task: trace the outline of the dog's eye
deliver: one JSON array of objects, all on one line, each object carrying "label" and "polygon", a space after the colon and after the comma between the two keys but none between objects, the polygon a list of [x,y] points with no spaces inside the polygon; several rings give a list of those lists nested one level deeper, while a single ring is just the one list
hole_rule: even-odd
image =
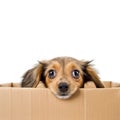
[{"label": "dog's eye", "polygon": [[51,69],[50,71],[49,69],[48,76],[50,79],[56,78],[55,77],[56,75],[56,71]]},{"label": "dog's eye", "polygon": [[72,76],[76,79],[78,79],[80,77],[80,73],[79,70],[73,70],[72,72]]}]

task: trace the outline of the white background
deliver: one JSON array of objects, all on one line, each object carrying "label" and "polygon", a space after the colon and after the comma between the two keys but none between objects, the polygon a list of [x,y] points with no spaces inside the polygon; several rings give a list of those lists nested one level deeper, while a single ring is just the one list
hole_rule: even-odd
[{"label": "white background", "polygon": [[74,57],[78,59],[93,60],[94,67],[99,71],[99,74],[102,80],[120,82],[120,69],[120,34],[120,4],[119,0],[82,0],[84,1],[76,0],[16,0],[1,0],[0,3],[0,83],[13,82],[21,82],[21,77],[26,70],[31,68],[36,64],[38,60],[48,59],[59,56],[69,56]]}]

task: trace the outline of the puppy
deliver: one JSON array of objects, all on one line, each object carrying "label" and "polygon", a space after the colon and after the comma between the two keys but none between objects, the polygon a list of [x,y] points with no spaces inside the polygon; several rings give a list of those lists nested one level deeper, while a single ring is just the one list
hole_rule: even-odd
[{"label": "puppy", "polygon": [[31,87],[36,88],[40,81],[42,81],[43,82],[45,86],[49,88],[56,97],[62,99],[67,99],[71,97],[78,89],[79,88],[83,88],[85,83],[88,81],[93,81],[98,88],[104,88],[104,86],[102,82],[100,80],[96,72],[92,67],[90,63],[92,62],[90,61],[88,61],[78,60],[74,58],[70,57],[59,57],[46,61],[42,61],[33,68],[27,71],[24,75],[21,84],[22,87]]}]

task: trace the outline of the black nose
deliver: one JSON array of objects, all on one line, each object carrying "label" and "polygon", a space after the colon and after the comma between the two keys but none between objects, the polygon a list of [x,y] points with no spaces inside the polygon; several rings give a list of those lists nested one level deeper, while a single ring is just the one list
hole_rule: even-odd
[{"label": "black nose", "polygon": [[67,92],[69,88],[69,86],[66,82],[62,82],[60,83],[59,83],[58,87],[61,93],[62,92]]}]

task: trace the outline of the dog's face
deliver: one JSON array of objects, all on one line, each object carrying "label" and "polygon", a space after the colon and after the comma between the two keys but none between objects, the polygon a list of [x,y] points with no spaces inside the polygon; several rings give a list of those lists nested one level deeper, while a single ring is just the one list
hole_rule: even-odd
[{"label": "dog's face", "polygon": [[60,59],[55,59],[49,62],[45,71],[45,80],[46,84],[55,95],[59,98],[65,99],[68,98],[78,90],[78,88],[82,86],[83,84],[83,73],[81,67],[82,69],[82,65],[80,65],[80,63],[76,60],[70,59],[66,58],[68,59],[58,58]]},{"label": "dog's face", "polygon": [[62,99],[66,99],[71,97],[78,89],[78,88],[83,87],[83,86],[85,82],[90,80],[94,81],[97,87],[104,87],[104,86],[99,79],[94,69],[90,67],[89,63],[91,62],[87,61],[80,61],[76,59],[69,57],[59,57],[51,60],[40,62],[39,65],[38,65],[32,69],[28,70],[23,77],[22,86],[23,87],[36,87],[39,82],[39,81],[43,81],[43,82],[45,85],[47,87],[53,92],[55,96]]}]

